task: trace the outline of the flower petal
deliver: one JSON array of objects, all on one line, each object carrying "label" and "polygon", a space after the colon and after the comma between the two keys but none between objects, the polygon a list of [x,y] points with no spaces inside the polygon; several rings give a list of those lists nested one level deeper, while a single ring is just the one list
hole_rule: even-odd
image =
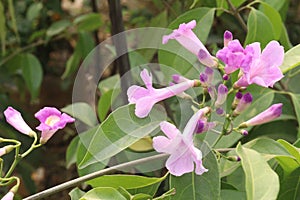
[{"label": "flower petal", "polygon": [[150,89],[152,88],[152,77],[151,73],[149,73],[147,69],[144,69],[140,74],[141,77],[147,88]]},{"label": "flower petal", "polygon": [[164,136],[157,136],[153,138],[153,148],[158,152],[163,153],[167,153],[171,154],[173,149],[173,147],[170,149],[171,140]]},{"label": "flower petal", "polygon": [[139,86],[133,85],[128,88],[127,93],[129,103],[136,103],[139,99],[149,95],[149,90],[148,90],[144,88]]},{"label": "flower petal", "polygon": [[150,112],[155,103],[157,103],[157,101],[151,96],[148,96],[141,98],[136,101],[135,114],[137,117],[142,118],[146,117]]},{"label": "flower petal", "polygon": [[176,126],[168,122],[164,121],[160,123],[160,129],[166,134],[169,139],[173,139],[179,134],[181,134],[179,130],[176,127]]},{"label": "flower petal", "polygon": [[192,172],[194,169],[194,165],[192,155],[191,157],[190,152],[187,147],[186,147],[182,149],[182,147],[177,147],[181,150],[180,152],[175,154],[176,153],[171,154],[166,163],[166,167],[170,172],[171,174],[176,176],[180,176],[186,173]]}]

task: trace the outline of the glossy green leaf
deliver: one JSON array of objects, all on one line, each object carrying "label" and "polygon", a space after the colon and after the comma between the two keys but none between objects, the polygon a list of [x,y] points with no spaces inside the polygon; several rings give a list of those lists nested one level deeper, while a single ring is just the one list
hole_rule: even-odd
[{"label": "glossy green leaf", "polygon": [[40,87],[42,82],[43,74],[43,70],[39,60],[38,61],[37,57],[32,54],[28,53],[24,54],[22,54],[20,58],[21,60],[19,61],[22,66],[22,74],[26,84],[31,94],[32,98],[33,99],[37,98],[39,93]]},{"label": "glossy green leaf", "polygon": [[264,2],[268,4],[278,11],[282,8],[285,2],[285,0],[261,0]]},{"label": "glossy green leaf", "polygon": [[84,192],[78,188],[77,187],[73,189],[69,192],[69,195],[71,199],[72,200],[76,200],[80,199],[84,194],[85,196],[85,192]]},{"label": "glossy green leaf", "polygon": [[80,64],[81,57],[77,51],[75,51],[69,58],[67,61],[65,70],[61,77],[63,79],[67,78],[69,76],[75,72],[78,68]]},{"label": "glossy green leaf", "polygon": [[93,109],[89,104],[82,102],[79,102],[72,104],[65,107],[61,109],[64,112],[69,114],[77,119],[78,119],[87,125],[91,127],[93,127],[97,125],[98,123],[97,117],[94,110]]},{"label": "glossy green leaf", "polygon": [[221,200],[246,200],[246,193],[241,191],[233,190],[229,190],[225,189],[227,190],[221,190]]},{"label": "glossy green leaf", "polygon": [[299,167],[296,169],[287,177],[281,182],[279,196],[278,195],[278,200],[298,200],[300,196],[300,167]]},{"label": "glossy green leaf", "polygon": [[269,200],[276,199],[279,191],[279,180],[278,176],[272,169],[262,155],[255,151],[244,147],[239,143],[236,150],[238,155],[241,159],[242,166],[245,173],[246,179],[246,192],[248,200],[254,200],[258,199],[265,200]]},{"label": "glossy green leaf", "polygon": [[260,153],[268,160],[275,157],[292,157],[290,154],[280,143],[268,138],[257,138],[245,144],[244,143],[244,147],[253,149],[259,153]]},{"label": "glossy green leaf", "polygon": [[107,200],[127,200],[119,191],[113,188],[105,187],[98,187],[100,188],[95,188],[86,193],[86,194],[79,199],[80,200],[102,200],[100,199]]},{"label": "glossy green leaf", "polygon": [[91,34],[92,33],[84,32],[86,31],[83,31],[79,32],[79,39],[76,45],[75,51],[79,52],[79,55],[80,53],[82,59],[85,59],[88,54],[92,51],[95,46],[95,42]]},{"label": "glossy green leaf", "polygon": [[[197,56],[191,53],[174,40],[170,40],[167,44],[161,45],[158,52],[159,62],[161,64],[163,64],[176,70],[176,73],[183,74],[181,75],[186,75],[190,78],[196,78],[197,70],[193,66],[196,61],[197,63]],[[189,11],[180,16],[169,25],[170,33],[173,29],[177,29],[180,24],[189,22],[192,20],[197,20],[197,26],[193,30],[194,32],[204,44],[205,44],[213,22],[214,17],[215,9],[202,7],[201,8],[197,8]],[[169,72],[165,72],[166,74]]]},{"label": "glossy green leaf", "polygon": [[76,163],[77,155],[78,148],[80,143],[79,142],[79,137],[77,136],[73,138],[67,149],[66,154],[66,167],[69,168],[70,168],[71,165]]},{"label": "glossy green leaf", "polygon": [[82,15],[74,19],[73,23],[77,25],[79,31],[93,31],[99,28],[102,24],[101,15],[97,13],[90,13],[88,14]]},{"label": "glossy green leaf", "polygon": [[290,41],[288,33],[286,28],[283,22],[281,26],[282,26],[282,28],[281,35],[279,40],[280,44],[284,47],[285,51],[287,51],[293,47]]},{"label": "glossy green leaf", "polygon": [[264,48],[267,44],[269,42],[274,39],[275,39],[274,30],[271,22],[267,16],[262,12],[253,8],[252,8],[249,15],[247,23],[248,31],[245,41],[244,45],[249,44],[255,42],[259,42],[261,43],[261,47]]},{"label": "glossy green leaf", "polygon": [[86,182],[89,184],[93,187],[111,187],[116,188],[121,187],[130,191],[134,191],[130,193],[132,193],[136,194],[137,193],[145,193],[153,195],[155,194],[159,185],[167,176],[167,175],[164,176],[160,178],[156,178],[140,176],[132,175],[127,175],[123,174],[125,175],[105,175]]},{"label": "glossy green leaf", "polygon": [[220,199],[220,178],[218,166],[218,163],[214,154],[215,153],[209,152],[203,159],[203,164],[209,171],[201,175],[198,175],[193,172],[191,173],[185,174],[179,177],[174,176],[170,176],[170,188],[175,188],[176,194],[172,198],[172,200],[192,199],[196,200],[209,199]]},{"label": "glossy green leaf", "polygon": [[5,18],[6,20],[5,16],[4,9],[2,2],[0,0],[0,37],[1,47],[2,55],[5,55],[6,49],[6,31]]},{"label": "glossy green leaf", "polygon": [[71,22],[67,20],[62,20],[55,22],[48,28],[46,33],[47,37],[51,37],[55,35],[59,34],[67,29],[71,24]]},{"label": "glossy green leaf", "polygon": [[284,140],[280,139],[277,141],[284,146],[292,156],[294,156],[300,167],[300,150],[295,147],[291,144]]},{"label": "glossy green leaf", "polygon": [[36,3],[32,3],[29,7],[26,14],[26,18],[30,21],[34,20],[39,17],[39,16],[41,13],[42,7],[43,9],[43,4],[40,2],[34,2]]},{"label": "glossy green leaf", "polygon": [[260,11],[262,11],[270,21],[272,25],[273,29],[272,28],[274,35],[274,39],[277,40],[280,38],[282,29],[282,22],[281,17],[278,11],[276,10],[268,4],[263,2],[261,2],[260,5]]},{"label": "glossy green leaf", "polygon": [[284,73],[285,73],[294,68],[300,65],[300,44],[298,44],[298,45],[292,48],[285,53],[283,64],[280,67],[281,71]]},{"label": "glossy green leaf", "polygon": [[[217,8],[221,8],[227,10],[228,10],[229,6],[228,8],[228,4],[226,0],[216,0],[217,6]],[[232,0],[230,1],[235,8],[237,8],[247,0]],[[220,10],[217,11],[217,16],[219,16],[225,11]]]},{"label": "glossy green leaf", "polygon": [[134,112],[135,108],[135,105],[127,105],[118,108],[108,116],[106,120],[101,123],[97,128],[90,131],[92,136],[91,138],[85,137],[81,137],[82,143],[86,146],[88,150],[85,156],[78,167],[85,167],[93,163],[108,159],[131,145],[140,139],[148,135],[153,134],[159,131],[159,126],[160,122],[166,120],[166,114],[162,111],[162,107],[158,105],[154,106],[148,116],[142,119],[135,116]]}]

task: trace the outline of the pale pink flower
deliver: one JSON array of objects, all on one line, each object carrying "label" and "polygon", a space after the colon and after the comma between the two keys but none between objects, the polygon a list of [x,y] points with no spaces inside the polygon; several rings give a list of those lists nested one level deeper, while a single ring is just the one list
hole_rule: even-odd
[{"label": "pale pink flower", "polygon": [[216,67],[217,63],[214,59],[210,54],[206,48],[192,30],[192,29],[196,27],[196,22],[197,21],[193,20],[191,22],[185,23],[180,24],[178,29],[173,30],[171,34],[163,36],[162,43],[165,44],[171,39],[175,39],[179,43],[188,50],[194,54],[198,57],[200,62],[205,65],[211,67]]},{"label": "pale pink flower", "polygon": [[135,85],[129,87],[127,92],[128,98],[129,103],[134,104],[136,104],[135,113],[137,117],[143,118],[147,116],[150,112],[153,106],[158,102],[168,98],[176,95],[181,94],[186,90],[195,86],[195,81],[187,79],[184,81],[166,88],[158,89],[153,88],[152,83],[152,75],[146,70],[148,69],[144,69],[140,74],[140,75],[142,79],[145,84],[146,88]]},{"label": "pale pink flower", "polygon": [[249,85],[254,83],[261,86],[266,87],[272,87],[275,83],[283,78],[283,75],[279,67],[282,63],[284,58],[284,50],[282,46],[276,41],[271,41],[265,48],[261,54],[260,43],[252,43],[252,47],[254,50],[254,54],[253,59],[250,66],[246,68],[242,68],[243,75],[234,85],[235,88],[241,87],[245,87]]},{"label": "pale pink flower", "polygon": [[10,191],[0,200],[13,200],[14,196],[14,193],[11,191]]},{"label": "pale pink flower", "polygon": [[22,133],[26,135],[33,136],[34,132],[33,131],[24,120],[20,112],[19,112],[13,108],[12,107],[8,107],[4,112],[5,118],[6,116],[6,121],[17,130]]},{"label": "pale pink flower", "polygon": [[61,113],[60,111],[53,107],[44,107],[44,108],[38,111],[35,115],[36,118],[41,122],[39,126],[35,129],[42,131],[40,141],[40,143],[44,144],[45,143],[53,136],[56,131],[65,127],[67,123],[71,123],[75,121],[75,119],[64,113]]},{"label": "pale pink flower", "polygon": [[282,111],[282,103],[278,103],[273,105],[264,111],[260,113],[254,117],[243,123],[239,125],[240,128],[252,126],[263,124],[271,121],[277,118],[281,115]]},{"label": "pale pink flower", "polygon": [[167,153],[171,155],[167,160],[166,167],[172,175],[179,176],[191,172],[195,169],[196,174],[200,175],[208,171],[202,164],[202,152],[194,146],[193,141],[193,137],[199,119],[200,119],[211,110],[207,106],[194,114],[187,124],[182,134],[174,125],[170,123],[165,121],[160,123],[161,130],[165,133],[167,137],[163,136],[158,136],[153,138],[153,146],[156,151],[162,153]]}]

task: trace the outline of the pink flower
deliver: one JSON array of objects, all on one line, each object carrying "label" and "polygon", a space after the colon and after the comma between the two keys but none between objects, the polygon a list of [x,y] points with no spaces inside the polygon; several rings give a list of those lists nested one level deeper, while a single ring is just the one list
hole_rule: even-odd
[{"label": "pink flower", "polygon": [[5,118],[6,116],[6,121],[17,130],[22,133],[30,136],[34,136],[32,135],[35,134],[33,131],[27,124],[22,117],[21,113],[14,109],[15,108],[9,107],[4,111]]},{"label": "pink flower", "polygon": [[[184,47],[198,57],[200,57],[199,61],[203,64],[210,67],[216,67],[217,63],[213,58],[205,47],[199,39],[192,30],[196,26],[196,22],[197,21],[193,20],[188,23],[184,23],[180,24],[178,29],[173,30],[171,34],[163,36],[162,44],[166,44],[170,39],[175,39]],[[200,55],[199,54],[200,51]]]},{"label": "pink flower", "polygon": [[227,47],[229,42],[233,40],[233,36],[231,32],[227,30],[224,32],[224,40],[223,38],[224,43],[224,47]]},{"label": "pink flower", "polygon": [[71,123],[75,121],[75,119],[64,113],[61,114],[61,112],[55,108],[51,107],[44,107],[44,108],[38,111],[35,115],[35,117],[42,123],[35,129],[42,131],[40,142],[42,144],[46,143],[54,134],[56,131],[65,127],[67,123]]},{"label": "pink flower", "polygon": [[223,84],[220,84],[218,87],[218,92],[217,99],[215,103],[216,108],[217,107],[221,107],[219,106],[223,105],[226,100],[228,92],[228,88]]},{"label": "pink flower", "polygon": [[14,196],[14,193],[11,191],[7,193],[1,200],[13,200]]},{"label": "pink flower", "polygon": [[195,83],[195,81],[186,79],[188,80],[172,85],[172,86],[160,89],[156,89],[152,87],[152,77],[146,69],[144,69],[140,74],[140,75],[142,79],[145,84],[146,88],[141,87],[136,85],[131,86],[128,90],[127,92],[128,98],[129,103],[136,104],[135,113],[137,117],[143,118],[147,116],[150,112],[155,103],[176,95],[180,94],[186,90],[192,87],[194,87]]},{"label": "pink flower", "polygon": [[278,103],[273,105],[264,111],[252,118],[245,122],[244,122],[238,126],[241,128],[258,125],[269,122],[277,118],[281,115],[282,111],[282,103]]},{"label": "pink flower", "polygon": [[235,109],[233,112],[233,116],[236,116],[240,114],[250,106],[252,102],[253,98],[251,94],[252,93],[247,92],[249,93],[247,93],[243,96],[242,96]]},{"label": "pink flower", "polygon": [[202,152],[194,146],[193,141],[193,136],[199,119],[211,110],[207,107],[200,110],[194,114],[187,124],[182,134],[174,125],[165,121],[160,123],[161,130],[165,133],[167,137],[163,136],[158,136],[153,138],[153,146],[156,151],[162,153],[166,153],[171,154],[166,163],[166,167],[172,175],[179,176],[191,172],[195,169],[196,174],[200,175],[208,171],[202,164]]},{"label": "pink flower", "polygon": [[217,52],[216,57],[225,63],[225,69],[224,69],[226,74],[230,74],[240,68],[248,68],[250,65],[252,61],[254,52],[252,45],[247,45],[245,49],[242,46],[239,41],[240,40],[234,39],[236,40],[229,41],[227,46]]},{"label": "pink flower", "polygon": [[254,83],[261,86],[266,87],[272,87],[278,81],[284,77],[279,67],[282,63],[284,58],[284,50],[282,46],[276,41],[271,41],[265,48],[261,54],[260,43],[253,43],[252,45],[254,52],[253,60],[250,66],[247,68],[242,69],[243,73],[242,77],[233,85],[237,88],[240,87],[245,87],[249,85]]}]

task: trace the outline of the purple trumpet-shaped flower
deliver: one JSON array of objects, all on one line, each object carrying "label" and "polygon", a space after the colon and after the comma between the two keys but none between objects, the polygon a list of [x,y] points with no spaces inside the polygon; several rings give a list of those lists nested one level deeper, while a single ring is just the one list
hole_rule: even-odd
[{"label": "purple trumpet-shaped flower", "polygon": [[278,103],[273,105],[264,111],[254,117],[243,123],[239,125],[239,128],[241,128],[258,125],[266,123],[271,121],[277,118],[281,115],[282,111],[282,103]]},{"label": "purple trumpet-shaped flower", "polygon": [[57,109],[53,107],[44,107],[44,108],[38,111],[35,115],[36,118],[40,121],[40,125],[36,128],[37,130],[42,131],[40,141],[41,144],[45,144],[54,134],[56,131],[65,127],[67,123],[71,123],[75,121],[75,119],[64,113],[62,113]]},{"label": "purple trumpet-shaped flower", "polygon": [[6,116],[6,121],[17,130],[22,133],[26,135],[28,135],[32,137],[35,133],[34,132],[28,125],[24,120],[20,112],[19,112],[13,108],[12,107],[8,107],[4,112],[5,118]]},{"label": "purple trumpet-shaped flower", "polygon": [[224,47],[227,47],[229,42],[233,40],[233,36],[231,32],[227,30],[224,32]]},{"label": "purple trumpet-shaped flower", "polygon": [[167,160],[166,167],[172,175],[179,176],[191,172],[195,169],[196,174],[200,175],[208,171],[202,164],[202,152],[194,146],[193,141],[193,136],[199,119],[203,117],[206,113],[210,111],[209,107],[205,107],[194,114],[187,124],[182,134],[174,125],[165,121],[160,123],[161,130],[165,133],[167,137],[163,136],[157,136],[153,138],[153,146],[156,151],[162,153],[167,153],[171,155]]},{"label": "purple trumpet-shaped flower", "polygon": [[197,134],[204,133],[212,129],[216,126],[216,122],[207,122],[207,119],[205,118],[201,119],[199,119],[197,123],[196,132]]},{"label": "purple trumpet-shaped flower", "polygon": [[243,96],[242,96],[241,100],[240,100],[235,109],[233,112],[233,116],[236,116],[240,114],[250,106],[252,102],[253,98],[251,94],[252,93],[247,93]]},{"label": "purple trumpet-shaped flower", "polygon": [[14,196],[14,193],[11,191],[10,191],[4,196],[3,196],[1,200],[13,200]]},{"label": "purple trumpet-shaped flower", "polygon": [[284,50],[282,46],[276,41],[271,41],[265,48],[261,54],[260,43],[253,43],[252,48],[254,49],[254,53],[253,60],[250,66],[242,69],[243,73],[242,77],[234,84],[235,88],[243,87],[247,87],[249,85],[254,83],[261,86],[266,87],[272,87],[275,83],[283,78],[283,75],[279,67],[282,63],[284,58]]},{"label": "purple trumpet-shaped flower", "polygon": [[184,47],[191,52],[197,56],[199,56],[198,55],[201,49],[201,55],[202,55],[206,58],[200,59],[199,60],[200,62],[205,65],[211,67],[216,67],[217,63],[199,39],[192,30],[196,26],[196,22],[197,21],[193,20],[191,22],[185,23],[180,24],[178,29],[173,30],[171,34],[163,36],[162,44],[166,44],[170,39],[175,39]]},{"label": "purple trumpet-shaped flower", "polygon": [[253,59],[254,53],[253,45],[247,45],[245,49],[242,46],[239,41],[240,40],[234,39],[236,40],[229,41],[227,46],[217,52],[216,57],[225,63],[225,67],[224,69],[226,74],[230,74],[240,68],[249,68],[250,65]]},{"label": "purple trumpet-shaped flower", "polygon": [[140,74],[141,77],[145,84],[146,88],[141,87],[136,85],[130,86],[127,92],[128,98],[129,103],[134,104],[136,104],[135,113],[137,117],[143,118],[147,116],[150,112],[155,103],[176,95],[180,94],[186,90],[190,88],[195,86],[195,81],[191,80],[187,80],[171,86],[169,87],[164,88],[160,89],[156,89],[152,87],[152,77],[146,69],[144,69]]},{"label": "purple trumpet-shaped flower", "polygon": [[218,92],[217,99],[215,103],[215,105],[217,108],[221,106],[226,100],[228,92],[228,88],[223,84],[220,84],[218,87]]}]

